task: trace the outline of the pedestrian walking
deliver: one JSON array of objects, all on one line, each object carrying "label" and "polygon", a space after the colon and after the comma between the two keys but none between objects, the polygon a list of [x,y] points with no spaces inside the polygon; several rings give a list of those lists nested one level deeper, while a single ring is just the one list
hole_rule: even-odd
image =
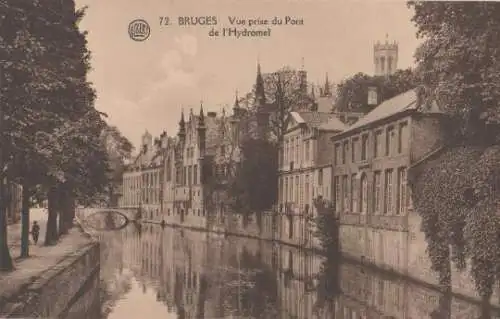
[{"label": "pedestrian walking", "polygon": [[38,221],[34,221],[32,227],[31,232],[33,240],[35,244],[36,245],[38,241],[40,229],[40,227],[37,222]]}]

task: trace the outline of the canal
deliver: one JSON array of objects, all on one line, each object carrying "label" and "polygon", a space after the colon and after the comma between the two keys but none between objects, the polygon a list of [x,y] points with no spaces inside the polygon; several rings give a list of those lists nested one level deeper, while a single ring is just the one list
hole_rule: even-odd
[{"label": "canal", "polygon": [[100,306],[101,318],[115,319],[156,318],[340,318],[344,319],[377,318],[419,319],[424,318],[499,318],[495,315],[486,313],[479,305],[464,299],[442,295],[430,287],[347,262],[329,265],[319,256],[290,247],[257,240],[237,237],[223,237],[219,235],[167,227],[163,229],[157,224],[131,224],[122,230],[102,231],[99,236],[101,241]]}]

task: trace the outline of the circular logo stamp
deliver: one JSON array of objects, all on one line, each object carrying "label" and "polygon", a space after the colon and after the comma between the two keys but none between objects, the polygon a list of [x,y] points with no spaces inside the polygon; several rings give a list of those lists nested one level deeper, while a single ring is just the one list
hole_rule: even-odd
[{"label": "circular logo stamp", "polygon": [[131,21],[128,27],[128,31],[129,35],[132,40],[141,42],[144,41],[149,38],[151,31],[150,27],[148,23],[148,22],[143,19],[136,19],[132,21]]}]

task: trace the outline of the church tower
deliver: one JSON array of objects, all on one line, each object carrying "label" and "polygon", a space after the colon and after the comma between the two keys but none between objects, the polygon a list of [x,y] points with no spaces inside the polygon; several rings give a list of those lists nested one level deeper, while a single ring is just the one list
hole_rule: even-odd
[{"label": "church tower", "polygon": [[378,40],[374,47],[374,54],[375,76],[385,76],[393,74],[397,70],[398,52],[398,43],[395,41],[389,44],[388,38],[387,33],[385,43],[380,43]]},{"label": "church tower", "polygon": [[267,139],[267,131],[269,123],[269,116],[270,116],[268,108],[267,101],[265,94],[264,81],[261,72],[260,62],[257,65],[257,74],[255,88],[255,103],[257,122],[257,135],[258,139]]}]

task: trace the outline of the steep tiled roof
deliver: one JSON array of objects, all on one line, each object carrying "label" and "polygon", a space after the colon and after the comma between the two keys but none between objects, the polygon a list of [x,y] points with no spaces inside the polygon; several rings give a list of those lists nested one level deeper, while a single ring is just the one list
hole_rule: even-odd
[{"label": "steep tiled roof", "polygon": [[330,119],[331,115],[330,113],[320,112],[297,112],[307,125],[311,127],[318,127],[322,124],[328,122],[329,118]]},{"label": "steep tiled roof", "polygon": [[415,90],[411,90],[406,92],[395,97],[385,101],[378,106],[372,111],[363,117],[357,122],[350,127],[349,130],[353,130],[354,129],[382,119],[409,109],[415,109],[416,103],[416,94]]},{"label": "steep tiled roof", "polygon": [[[409,110],[418,110],[416,89],[413,89],[408,91],[383,102],[373,110],[367,114],[347,129],[341,133],[342,134],[353,131],[357,129],[378,121],[403,112]],[[433,104],[432,108],[425,111],[428,113],[441,113],[437,106]]]},{"label": "steep tiled roof", "polygon": [[348,126],[338,119],[337,116],[332,115],[327,122],[319,126],[320,131],[321,130],[328,131],[342,131],[347,130]]},{"label": "steep tiled roof", "polygon": [[305,122],[303,118],[302,118],[298,112],[292,111],[294,112],[290,112],[290,114],[294,121],[300,124],[306,123]]}]

